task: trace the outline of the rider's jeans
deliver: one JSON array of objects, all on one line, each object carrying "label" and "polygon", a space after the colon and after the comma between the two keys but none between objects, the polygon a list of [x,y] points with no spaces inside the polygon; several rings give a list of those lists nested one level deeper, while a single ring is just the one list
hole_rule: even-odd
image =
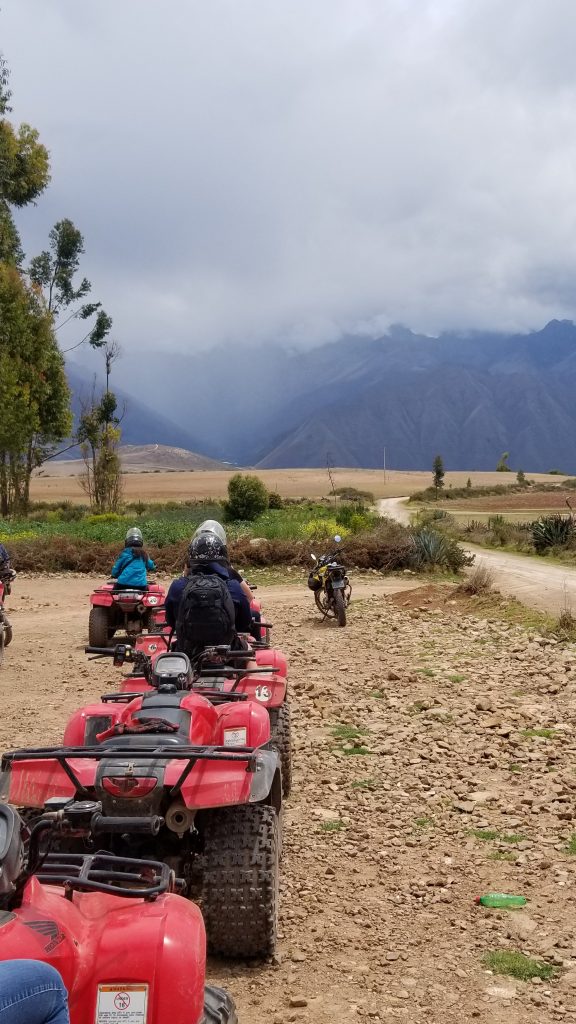
[{"label": "rider's jeans", "polygon": [[69,1024],[69,1017],[67,1005],[67,993],[60,975],[53,967],[42,962],[31,960],[13,960],[0,962],[0,1024]]}]

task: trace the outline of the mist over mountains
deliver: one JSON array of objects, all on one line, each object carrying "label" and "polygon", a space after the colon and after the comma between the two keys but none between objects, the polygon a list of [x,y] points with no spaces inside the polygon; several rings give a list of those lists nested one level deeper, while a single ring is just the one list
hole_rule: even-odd
[{"label": "mist over mountains", "polygon": [[[419,335],[403,327],[393,327],[380,339],[349,337],[306,351],[288,350],[279,346],[219,348],[203,354],[159,353],[157,360],[130,361],[130,373],[119,372],[121,386],[114,389],[128,403],[122,429],[125,442],[170,444],[193,449],[214,458],[267,468],[325,466],[328,457],[337,466],[382,467],[384,446],[389,468],[428,469],[436,453],[441,453],[448,469],[493,470],[502,451],[510,451],[510,466],[536,472],[555,468],[576,473],[576,328],[573,322],[553,320],[541,330],[527,334],[447,333],[437,338]],[[75,394],[80,386],[81,370],[72,364],[69,377]]]}]

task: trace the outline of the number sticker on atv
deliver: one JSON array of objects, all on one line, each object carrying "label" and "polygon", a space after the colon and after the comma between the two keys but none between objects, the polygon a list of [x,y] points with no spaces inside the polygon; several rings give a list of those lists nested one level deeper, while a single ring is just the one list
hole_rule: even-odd
[{"label": "number sticker on atv", "polygon": [[139,985],[129,984],[123,985],[98,985],[98,998],[95,1024],[146,1024],[147,1015],[148,985],[144,984]]}]

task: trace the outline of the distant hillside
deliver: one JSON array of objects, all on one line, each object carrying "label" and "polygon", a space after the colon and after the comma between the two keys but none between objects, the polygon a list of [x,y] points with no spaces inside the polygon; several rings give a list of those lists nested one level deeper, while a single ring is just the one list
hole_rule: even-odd
[{"label": "distant hillside", "polygon": [[[118,401],[118,412],[121,417],[122,439],[126,444],[137,445],[157,443],[192,451],[203,448],[189,428],[189,416],[172,418],[167,411],[177,408],[167,399],[166,404],[166,412],[155,409],[152,403],[148,404],[147,397],[152,387],[151,375],[149,371],[147,379],[142,385],[137,396],[128,393],[113,382],[113,389]],[[90,400],[94,384],[93,376],[84,374],[79,366],[67,363],[66,371],[72,392],[72,405],[75,421],[79,418],[83,403]],[[97,390],[101,391],[103,383],[97,382]]]},{"label": "distant hillside", "polygon": [[[119,449],[123,472],[130,473],[153,472],[159,471],[166,472],[212,470],[217,470],[229,468],[222,463],[188,450],[164,445],[156,444],[152,445],[122,445]],[[82,459],[55,459],[46,463],[41,472],[43,476],[68,476],[77,475],[85,470]]]},{"label": "distant hillside", "polygon": [[207,354],[163,353],[162,363],[151,387],[148,361],[136,361],[122,381],[138,398],[127,397],[127,414],[123,422],[124,440],[134,444],[156,442],[202,452],[216,459],[265,468],[324,467],[328,457],[335,465],[370,468],[382,466],[385,446],[389,468],[427,469],[438,452],[450,470],[491,470],[503,451],[510,451],[510,466],[534,472],[556,468],[576,474],[576,328],[571,321],[552,321],[541,330],[526,334],[450,333],[434,338],[416,334],[404,327],[393,327],[379,339],[351,336],[305,351],[293,351],[276,344],[254,348],[238,346],[216,349]]}]

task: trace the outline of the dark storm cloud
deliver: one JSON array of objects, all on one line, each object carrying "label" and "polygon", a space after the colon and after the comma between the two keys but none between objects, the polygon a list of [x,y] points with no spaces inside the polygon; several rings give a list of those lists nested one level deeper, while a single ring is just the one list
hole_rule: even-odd
[{"label": "dark storm cloud", "polygon": [[361,323],[367,332],[397,321],[431,332],[451,327],[533,327],[553,316],[576,317],[576,303],[569,285],[576,271],[576,8],[571,0],[507,0],[417,0],[130,0],[2,0],[0,44],[12,68],[15,114],[39,127],[52,152],[53,184],[37,208],[20,219],[29,252],[37,251],[52,221],[70,215],[86,235],[88,272],[114,318],[118,335],[127,349],[139,342],[182,348],[239,338],[322,340]]}]

